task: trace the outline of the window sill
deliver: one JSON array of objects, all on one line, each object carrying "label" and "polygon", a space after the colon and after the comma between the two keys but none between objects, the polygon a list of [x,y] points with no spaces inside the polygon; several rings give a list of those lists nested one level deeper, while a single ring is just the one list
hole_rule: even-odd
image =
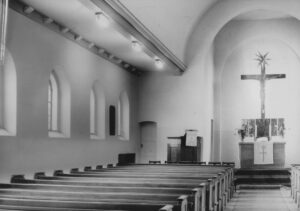
[{"label": "window sill", "polygon": [[120,135],[117,136],[119,140],[124,141],[129,141],[129,138],[126,138]]},{"label": "window sill", "polygon": [[105,138],[106,137],[102,137],[92,134],[90,134],[90,139],[97,140],[104,140]]},{"label": "window sill", "polygon": [[16,136],[16,134],[14,133],[12,133],[4,129],[0,129],[0,136]]},{"label": "window sill", "polygon": [[70,138],[66,136],[62,133],[57,131],[48,131],[48,136],[51,138]]}]

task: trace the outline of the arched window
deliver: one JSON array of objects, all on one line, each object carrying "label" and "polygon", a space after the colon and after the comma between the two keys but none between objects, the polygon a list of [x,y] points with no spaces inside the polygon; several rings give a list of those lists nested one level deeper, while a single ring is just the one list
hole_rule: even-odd
[{"label": "arched window", "polygon": [[103,90],[98,80],[93,85],[90,92],[90,137],[93,139],[104,139],[105,137],[105,99],[104,95]]},{"label": "arched window", "polygon": [[50,76],[48,88],[48,131],[57,132],[58,132],[58,100],[59,102],[58,95],[58,83],[54,72],[52,72],[52,73]]},{"label": "arched window", "polygon": [[17,109],[17,88],[16,71],[14,62],[10,52],[6,49],[5,55],[5,59],[3,68],[0,68],[0,135],[7,136],[16,136],[16,128],[17,124],[16,121],[17,117],[16,113]]},{"label": "arched window", "polygon": [[128,96],[126,92],[124,92],[120,95],[118,103],[118,135],[120,138],[121,139],[125,140],[129,140],[130,121],[130,111],[129,100]]},{"label": "arched window", "polygon": [[94,136],[96,136],[96,131],[97,123],[96,118],[97,120],[96,116],[97,117],[96,111],[95,107],[96,109],[96,102],[95,98],[96,98],[95,94],[95,90],[93,89],[91,89],[90,96],[90,132],[91,138]]},{"label": "arched window", "polygon": [[49,137],[70,137],[70,88],[68,83],[61,68],[57,67],[51,72],[48,84],[48,131]]}]

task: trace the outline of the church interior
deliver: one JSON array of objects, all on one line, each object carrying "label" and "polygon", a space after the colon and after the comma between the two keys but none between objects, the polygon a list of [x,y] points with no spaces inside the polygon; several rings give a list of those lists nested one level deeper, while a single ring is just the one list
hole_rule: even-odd
[{"label": "church interior", "polygon": [[295,0],[57,0],[0,0],[0,199],[0,210],[149,210],[213,211],[248,210],[299,210],[300,204],[300,159],[298,155],[300,135],[300,71],[300,2]]}]

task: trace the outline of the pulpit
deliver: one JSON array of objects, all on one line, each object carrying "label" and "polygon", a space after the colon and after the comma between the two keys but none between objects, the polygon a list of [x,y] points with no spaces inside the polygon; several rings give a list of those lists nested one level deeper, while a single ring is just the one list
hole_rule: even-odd
[{"label": "pulpit", "polygon": [[177,140],[177,142],[170,144],[168,144],[167,153],[167,161],[170,162],[200,162],[201,160],[203,146],[202,148],[202,137],[197,136],[195,146],[189,146],[185,143],[187,143],[186,134],[184,136],[174,137],[168,137],[168,139],[173,139],[174,141]]},{"label": "pulpit", "polygon": [[271,168],[276,167],[283,168],[285,164],[285,142],[272,142],[273,144],[273,160],[274,160],[273,164],[259,165],[254,164],[254,142],[241,142],[239,143],[240,155],[240,160],[241,168],[266,168],[270,167]]}]

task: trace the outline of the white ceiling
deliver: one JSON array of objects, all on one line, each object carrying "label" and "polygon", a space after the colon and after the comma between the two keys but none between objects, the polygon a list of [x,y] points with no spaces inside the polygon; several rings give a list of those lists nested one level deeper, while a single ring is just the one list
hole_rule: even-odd
[{"label": "white ceiling", "polygon": [[151,71],[159,71],[155,66],[152,58],[145,54],[133,50],[131,46],[131,40],[129,40],[120,33],[110,26],[106,28],[101,27],[96,19],[95,13],[97,10],[90,6],[90,1],[86,0],[85,1],[75,0],[23,0],[24,3],[33,7],[33,8],[69,28],[73,31],[81,35],[86,39],[93,42],[107,50],[114,55],[131,64],[132,64],[142,70]]},{"label": "white ceiling", "polygon": [[191,31],[194,26],[204,13],[213,5],[219,0],[118,0],[123,4],[154,34],[180,59],[183,60],[185,51],[185,46]]},{"label": "white ceiling", "polygon": [[280,12],[275,11],[261,10],[255,10],[257,11],[253,11],[246,13],[240,15],[235,18],[237,20],[265,20],[278,19],[291,18],[291,16],[285,14]]},{"label": "white ceiling", "polygon": [[[26,4],[31,6],[38,11],[46,15],[69,28],[73,31],[81,35],[86,39],[108,50],[109,52],[127,62],[145,71],[159,71],[155,66],[152,58],[144,53],[134,51],[131,46],[131,41],[120,33],[113,27],[102,28],[96,20],[95,14],[99,9],[89,0],[21,0]],[[211,7],[220,0],[118,0],[147,28],[174,54],[182,61],[184,61],[185,47],[191,31],[205,13]],[[286,15],[274,12],[260,10],[240,15],[234,19],[240,20],[261,20],[277,18],[286,18]],[[168,71],[166,66],[164,71]]]}]

